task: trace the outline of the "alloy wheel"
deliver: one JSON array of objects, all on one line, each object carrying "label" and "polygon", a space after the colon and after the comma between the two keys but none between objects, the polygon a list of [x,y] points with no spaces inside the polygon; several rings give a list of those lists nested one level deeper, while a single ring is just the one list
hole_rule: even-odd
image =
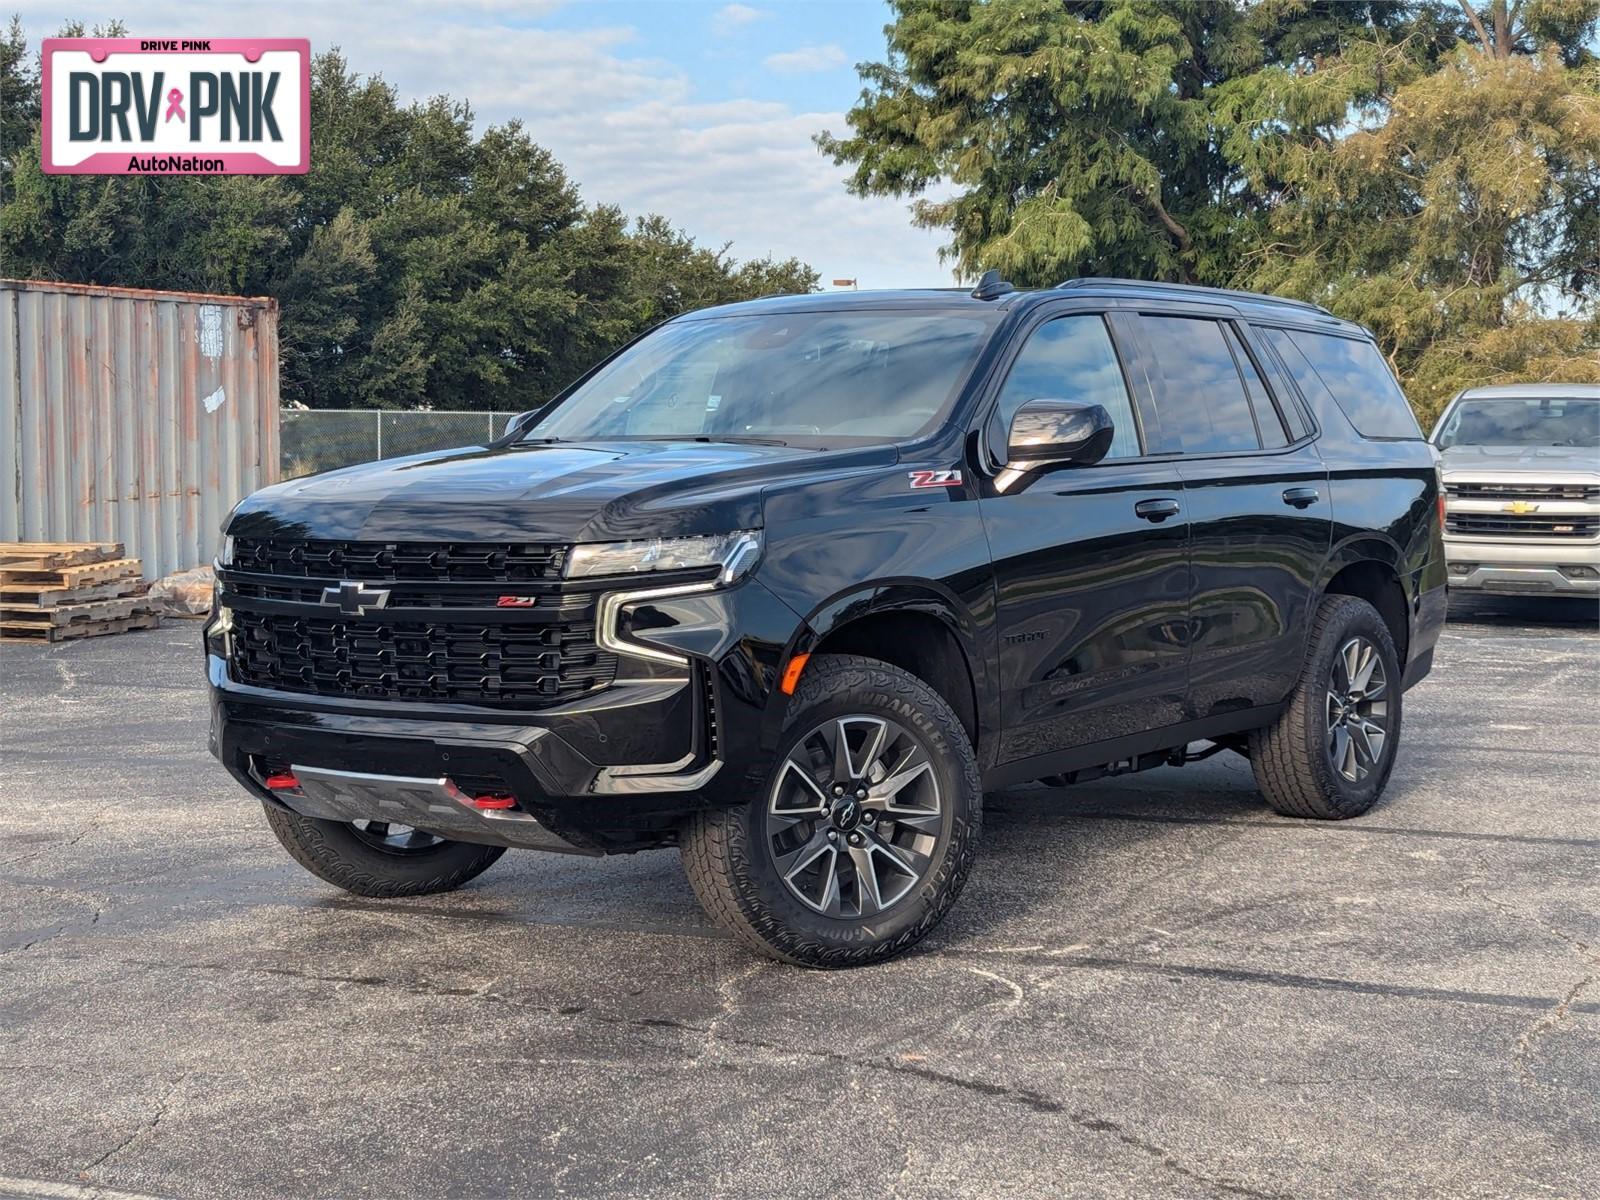
[{"label": "alloy wheel", "polygon": [[385,852],[395,854],[410,854],[433,848],[444,840],[436,835],[404,824],[370,820],[360,820],[350,823],[350,827],[359,839],[370,846]]},{"label": "alloy wheel", "polygon": [[1333,661],[1326,701],[1327,725],[1327,750],[1334,768],[1346,781],[1360,783],[1379,766],[1388,737],[1389,709],[1387,694],[1388,682],[1381,656],[1376,645],[1366,637],[1356,635],[1341,646]]},{"label": "alloy wheel", "polygon": [[815,912],[842,920],[869,917],[889,909],[913,891],[931,868],[944,830],[944,814],[932,760],[919,738],[899,723],[874,716],[848,715],[821,723],[795,743],[775,775],[767,805],[766,840],[773,863],[788,892]]}]

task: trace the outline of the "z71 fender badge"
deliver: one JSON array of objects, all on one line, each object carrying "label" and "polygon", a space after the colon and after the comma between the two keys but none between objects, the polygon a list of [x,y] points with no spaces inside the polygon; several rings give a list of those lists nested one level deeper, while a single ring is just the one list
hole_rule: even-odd
[{"label": "z71 fender badge", "polygon": [[910,488],[915,489],[959,487],[963,482],[962,472],[958,469],[945,469],[943,470],[915,470],[909,472]]}]

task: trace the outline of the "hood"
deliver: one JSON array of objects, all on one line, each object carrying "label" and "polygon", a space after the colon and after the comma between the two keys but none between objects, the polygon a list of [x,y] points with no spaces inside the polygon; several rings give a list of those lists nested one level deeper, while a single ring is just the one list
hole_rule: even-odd
[{"label": "hood", "polygon": [[237,507],[226,530],[235,536],[364,541],[597,541],[721,532],[761,526],[760,488],[777,479],[895,463],[893,446],[827,451],[778,446],[680,441],[617,441],[465,448],[367,464],[277,484],[252,494]]},{"label": "hood", "polygon": [[1600,449],[1593,447],[1558,446],[1496,446],[1458,445],[1442,450],[1443,468],[1447,477],[1474,478],[1488,474],[1543,475],[1600,474]]}]

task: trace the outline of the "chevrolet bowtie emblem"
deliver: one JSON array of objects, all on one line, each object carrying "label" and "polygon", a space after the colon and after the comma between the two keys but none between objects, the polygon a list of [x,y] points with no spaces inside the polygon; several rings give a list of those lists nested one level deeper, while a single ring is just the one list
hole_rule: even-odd
[{"label": "chevrolet bowtie emblem", "polygon": [[1504,512],[1520,515],[1525,515],[1535,512],[1540,508],[1538,504],[1520,500],[1509,503],[1504,506]]},{"label": "chevrolet bowtie emblem", "polygon": [[390,589],[370,588],[358,581],[343,581],[336,587],[325,588],[321,595],[321,602],[325,605],[337,605],[341,613],[349,615],[361,615],[369,609],[383,608],[387,605],[390,595]]}]

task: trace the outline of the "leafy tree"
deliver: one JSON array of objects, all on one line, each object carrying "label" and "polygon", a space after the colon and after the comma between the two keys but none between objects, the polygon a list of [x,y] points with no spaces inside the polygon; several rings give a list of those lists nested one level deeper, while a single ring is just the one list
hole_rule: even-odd
[{"label": "leafy tree", "polygon": [[848,116],[853,136],[821,135],[819,145],[839,163],[855,164],[850,186],[857,194],[919,195],[946,181],[956,189],[949,199],[920,200],[913,211],[919,224],[952,232],[948,255],[964,276],[995,266],[1020,284],[1046,286],[1071,275],[1106,275],[1211,282],[1229,269],[1239,231],[1265,199],[1249,191],[1227,155],[1214,109],[1220,91],[1272,63],[1324,55],[1355,30],[1395,25],[1400,4],[1271,0],[1253,7],[1193,0],[895,0],[887,61],[859,68],[868,88]]},{"label": "leafy tree", "polygon": [[1590,0],[1496,0],[1486,5],[1430,0],[1264,0],[1252,5],[1131,0],[894,0],[886,61],[859,67],[867,88],[849,115],[850,135],[819,137],[821,150],[854,167],[849,186],[859,194],[917,196],[915,220],[951,234],[946,254],[965,277],[996,266],[1019,283],[1044,286],[1073,275],[1116,275],[1255,288],[1308,297],[1372,326],[1425,413],[1459,384],[1557,373],[1572,379],[1600,373],[1600,331],[1588,317],[1600,279],[1600,183],[1595,128],[1600,118],[1600,78],[1592,45],[1600,9]]},{"label": "leafy tree", "polygon": [[818,275],[798,260],[735,262],[726,252],[703,249],[657,216],[630,223],[614,206],[587,207],[559,164],[515,121],[476,132],[471,106],[444,96],[406,106],[379,76],[358,77],[336,51],[319,55],[313,62],[311,115],[315,136],[311,170],[303,176],[228,177],[46,176],[39,170],[37,69],[29,64],[18,23],[0,43],[0,81],[5,85],[0,250],[7,273],[132,286],[271,295],[280,299],[280,370],[283,398],[316,407],[515,409],[535,406],[618,344],[679,311],[771,292],[814,290]]}]

